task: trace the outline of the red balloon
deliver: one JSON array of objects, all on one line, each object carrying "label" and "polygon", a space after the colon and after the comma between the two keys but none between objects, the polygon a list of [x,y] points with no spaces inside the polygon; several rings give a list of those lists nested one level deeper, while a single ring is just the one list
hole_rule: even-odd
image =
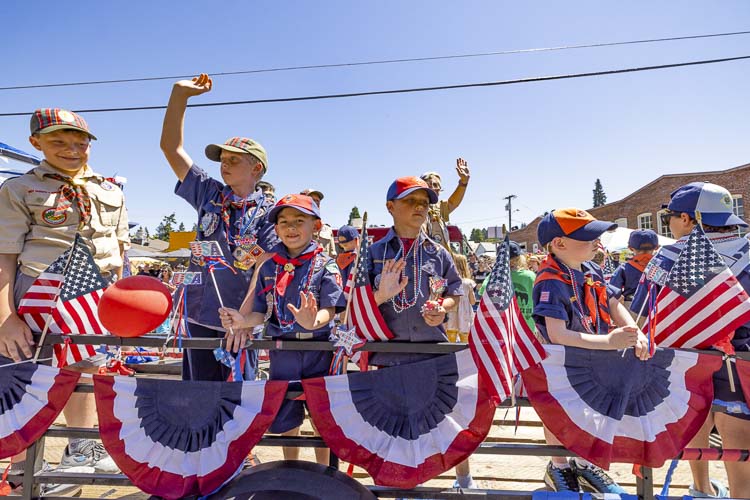
[{"label": "red balloon", "polygon": [[104,291],[98,306],[98,315],[104,327],[113,334],[123,337],[137,337],[152,331],[165,321],[172,309],[172,297],[166,286],[159,280],[153,277],[140,275],[124,278],[117,281]]}]

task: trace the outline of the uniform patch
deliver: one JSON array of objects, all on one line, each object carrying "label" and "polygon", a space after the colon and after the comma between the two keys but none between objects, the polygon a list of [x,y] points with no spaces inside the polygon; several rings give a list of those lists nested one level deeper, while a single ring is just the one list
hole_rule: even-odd
[{"label": "uniform patch", "polygon": [[548,291],[542,291],[539,298],[540,302],[549,302],[550,296],[550,292]]},{"label": "uniform patch", "polygon": [[430,261],[423,263],[421,270],[430,275],[436,275],[437,273],[434,262]]},{"label": "uniform patch", "polygon": [[64,223],[67,219],[67,212],[63,211],[59,212],[54,208],[49,208],[42,213],[42,217],[44,221],[51,225],[60,225]]},{"label": "uniform patch", "polygon": [[219,221],[219,217],[216,213],[205,212],[201,219],[200,226],[201,230],[205,236],[209,236],[215,231],[218,226]]},{"label": "uniform patch", "polygon": [[429,243],[425,245],[424,244],[424,248],[425,252],[431,255],[435,255],[438,251],[438,247],[433,244]]},{"label": "uniform patch", "polygon": [[111,183],[110,182],[105,180],[100,184],[101,188],[107,191],[111,191],[115,189],[116,186]]}]

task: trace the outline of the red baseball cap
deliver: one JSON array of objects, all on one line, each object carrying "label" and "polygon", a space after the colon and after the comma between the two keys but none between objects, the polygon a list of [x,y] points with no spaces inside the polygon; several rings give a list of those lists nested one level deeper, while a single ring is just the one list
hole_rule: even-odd
[{"label": "red baseball cap", "polygon": [[600,237],[604,232],[616,229],[618,225],[612,222],[598,220],[587,212],[583,210],[575,208],[565,208],[552,211],[543,217],[537,228],[537,236],[541,245],[545,245],[557,237],[566,237],[580,241],[592,241]]},{"label": "red baseball cap", "polygon": [[410,176],[397,178],[390,186],[387,192],[387,201],[396,200],[401,199],[418,190],[423,189],[427,192],[431,204],[437,203],[439,198],[437,192],[430,188],[425,181],[418,177]]},{"label": "red baseball cap", "polygon": [[313,216],[318,219],[321,219],[319,207],[310,196],[298,194],[290,194],[281,198],[271,210],[268,215],[268,219],[271,223],[276,224],[278,215],[281,210],[288,207],[296,209],[303,213]]}]

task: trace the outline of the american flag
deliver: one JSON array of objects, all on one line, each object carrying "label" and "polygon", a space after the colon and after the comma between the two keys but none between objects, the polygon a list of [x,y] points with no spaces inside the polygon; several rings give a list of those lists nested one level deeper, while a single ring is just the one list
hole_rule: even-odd
[{"label": "american flag", "polygon": [[369,280],[369,268],[368,264],[369,252],[369,242],[366,227],[363,225],[358,261],[356,267],[352,272],[353,282],[351,289],[352,294],[348,319],[349,327],[354,326],[358,335],[368,341],[386,341],[395,337],[385,322],[378,308]]},{"label": "american flag", "polygon": [[521,314],[513,291],[509,263],[509,241],[506,236],[505,241],[499,246],[496,261],[470,331],[469,343],[471,352],[481,374],[493,384],[498,404],[513,394],[514,380],[517,374],[536,365],[546,357],[546,353]]},{"label": "american flag", "polygon": [[605,281],[609,282],[616,270],[616,267],[609,253],[607,252],[604,259],[602,267],[603,275]]},{"label": "american flag", "polygon": [[[101,276],[100,270],[83,240],[77,235],[73,246],[56,259],[33,283],[19,303],[18,313],[34,332],[42,332],[49,317],[49,332],[59,334],[104,334],[108,333],[99,320],[97,312],[99,300],[108,284]],[[57,366],[60,367],[80,361],[96,354],[95,346],[70,344],[63,345],[55,344],[54,349]]]},{"label": "american flag", "polygon": [[750,298],[700,227],[696,227],[690,235],[667,277],[666,283],[657,296],[654,329],[656,343],[662,347],[706,348],[712,346],[723,346],[732,351],[730,342],[735,329],[750,321]]}]

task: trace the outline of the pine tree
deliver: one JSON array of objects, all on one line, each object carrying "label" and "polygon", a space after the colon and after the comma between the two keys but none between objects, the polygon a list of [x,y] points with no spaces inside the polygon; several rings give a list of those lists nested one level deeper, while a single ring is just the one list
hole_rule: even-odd
[{"label": "pine tree", "polygon": [[597,207],[605,205],[607,201],[607,198],[602,186],[600,179],[596,178],[595,187],[593,191],[593,207]]},{"label": "pine tree", "polygon": [[478,228],[473,228],[471,231],[470,236],[470,240],[477,243],[481,242],[485,240],[484,235],[482,230]]},{"label": "pine tree", "polygon": [[185,226],[183,222],[180,222],[179,226],[177,231],[181,232],[185,232],[186,230]]},{"label": "pine tree", "polygon": [[353,220],[356,219],[360,219],[361,217],[359,212],[358,207],[354,206],[350,212],[348,220],[348,224],[351,225]]},{"label": "pine tree", "polygon": [[173,211],[173,213],[163,218],[161,223],[157,226],[156,231],[156,238],[163,241],[169,241],[169,237],[174,227],[177,223],[176,219],[176,215]]}]

